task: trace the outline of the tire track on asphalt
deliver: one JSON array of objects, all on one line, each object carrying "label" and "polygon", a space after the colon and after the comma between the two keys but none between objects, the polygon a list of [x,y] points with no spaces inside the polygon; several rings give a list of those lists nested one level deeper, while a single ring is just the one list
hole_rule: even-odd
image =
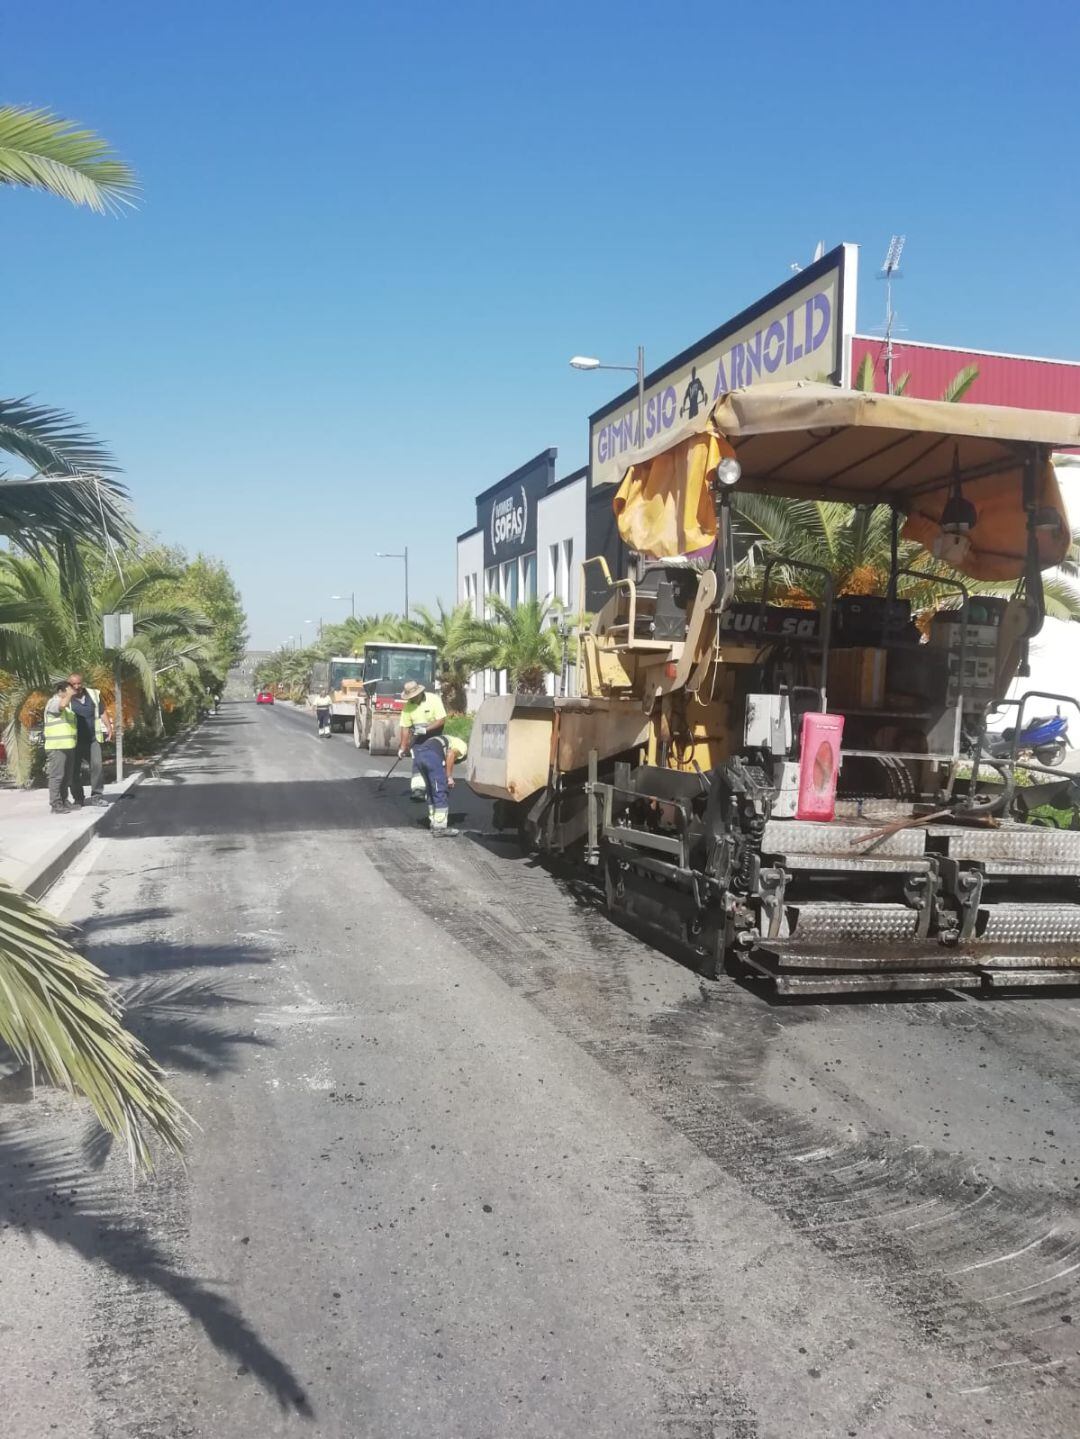
[{"label": "tire track on asphalt", "polygon": [[[1080,1323],[1080,1210],[1060,1193],[1004,1185],[944,1153],[879,1137],[840,1142],[828,1129],[761,1096],[760,1079],[772,1042],[786,1027],[815,1023],[813,1010],[773,1009],[729,981],[699,984],[697,994],[652,1012],[632,1001],[629,976],[649,950],[613,924],[575,886],[519,859],[500,862],[471,845],[418,854],[398,829],[382,825],[362,819],[371,858],[389,884],[448,929],[672,1126],[785,1219],[793,1233],[842,1265],[852,1281],[896,1312],[921,1340],[983,1376],[981,1388],[1011,1394],[1058,1385],[1075,1395],[1078,1386],[1077,1341],[1072,1316]],[[867,1023],[888,1022],[894,1011],[866,1007]],[[659,1318],[659,1333],[674,1338],[672,1321]],[[923,1004],[927,1022],[941,1023],[940,1013]]]}]

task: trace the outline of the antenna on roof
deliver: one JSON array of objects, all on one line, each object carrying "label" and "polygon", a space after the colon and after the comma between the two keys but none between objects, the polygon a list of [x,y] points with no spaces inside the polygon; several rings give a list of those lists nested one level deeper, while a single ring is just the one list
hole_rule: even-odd
[{"label": "antenna on roof", "polygon": [[[822,258],[825,252],[824,241],[819,241],[816,245],[811,263],[815,263]],[[803,265],[797,262],[791,262],[788,269],[794,274],[800,273],[804,269]]]},{"label": "antenna on roof", "polygon": [[885,354],[885,371],[886,393],[893,394],[893,335],[896,317],[892,304],[892,280],[903,278],[899,268],[900,260],[906,241],[906,236],[894,234],[891,238],[879,277],[885,281],[886,287]]}]

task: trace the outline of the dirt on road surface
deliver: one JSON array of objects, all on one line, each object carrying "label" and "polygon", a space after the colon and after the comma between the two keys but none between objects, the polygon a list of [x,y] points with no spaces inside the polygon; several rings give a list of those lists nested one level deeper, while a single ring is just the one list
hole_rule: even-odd
[{"label": "dirt on road surface", "polygon": [[488,806],[456,789],[464,836],[436,842],[421,829],[402,769],[380,790],[381,764],[287,708],[229,704],[110,819],[51,899],[83,930],[87,952],[126,988],[133,1018],[196,1122],[188,1157],[133,1188],[122,1160],[92,1142],[84,1111],[15,1077],[0,1087],[0,1354],[6,1435],[165,1438],[310,1434],[345,1439],[500,1439],[509,1435],[687,1439],[934,1435],[1046,1436],[1080,1433],[1080,1003],[1066,998],[779,1005],[727,978],[712,984],[609,922],[592,886],[550,873],[490,830]]}]

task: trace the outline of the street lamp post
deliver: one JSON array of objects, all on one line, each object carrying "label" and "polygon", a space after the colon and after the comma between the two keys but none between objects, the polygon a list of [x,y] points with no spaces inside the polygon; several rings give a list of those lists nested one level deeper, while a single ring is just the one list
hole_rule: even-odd
[{"label": "street lamp post", "polygon": [[335,601],[342,601],[349,600],[351,607],[351,614],[353,619],[355,619],[355,591],[347,595],[334,595],[329,598]]},{"label": "street lamp post", "polygon": [[638,401],[638,425],[637,448],[644,448],[645,433],[644,420],[644,400],[645,356],[644,347],[639,345],[637,349],[637,362],[634,366],[606,364],[593,357],[575,356],[569,362],[572,367],[581,370],[609,370],[635,373],[637,377]]},{"label": "street lamp post", "polygon": [[376,552],[376,557],[402,559],[404,563],[404,594],[405,602],[404,617],[407,622],[409,615],[409,581],[408,558],[408,549],[406,545],[402,552]]}]

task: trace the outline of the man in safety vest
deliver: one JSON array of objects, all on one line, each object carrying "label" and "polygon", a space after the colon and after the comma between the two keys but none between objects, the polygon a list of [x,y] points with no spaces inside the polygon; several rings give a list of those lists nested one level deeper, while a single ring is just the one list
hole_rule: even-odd
[{"label": "man in safety vest", "polygon": [[405,683],[402,693],[403,705],[399,743],[399,758],[403,758],[411,748],[415,766],[424,777],[428,796],[432,836],[439,837],[456,835],[457,831],[449,828],[449,807],[447,777],[442,731],[446,720],[446,709],[438,695],[427,692],[416,680]]},{"label": "man in safety vest", "polygon": [[64,814],[74,809],[68,798],[72,782],[77,740],[77,719],[71,708],[72,689],[68,680],[56,684],[54,693],[46,703],[44,713],[44,745],[51,812],[55,814]]},{"label": "man in safety vest", "polygon": [[81,674],[72,672],[68,680],[72,692],[70,707],[77,720],[77,739],[71,784],[72,794],[76,804],[82,806],[85,802],[82,775],[84,761],[88,766],[90,775],[90,804],[105,805],[101,744],[113,738],[113,723],[104,711],[99,691],[85,686]]}]

